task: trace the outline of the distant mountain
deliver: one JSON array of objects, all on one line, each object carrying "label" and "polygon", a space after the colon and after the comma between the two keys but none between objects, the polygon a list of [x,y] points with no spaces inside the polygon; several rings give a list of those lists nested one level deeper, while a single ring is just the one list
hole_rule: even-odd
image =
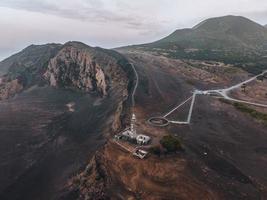
[{"label": "distant mountain", "polygon": [[216,50],[227,49],[232,48],[230,49],[249,48],[254,49],[261,48],[265,44],[267,44],[267,30],[262,26],[246,18],[237,16],[227,16],[221,17],[208,19],[200,23],[191,29],[187,29],[177,30],[170,35],[156,42],[150,44],[148,45],[159,47],[171,45],[176,45],[177,47],[184,48],[211,49]]},{"label": "distant mountain", "polygon": [[267,29],[267,24],[265,26]]},{"label": "distant mountain", "polygon": [[208,19],[198,24],[192,28],[177,30],[168,36],[158,41],[151,43],[142,45],[132,46],[145,50],[152,51],[176,58],[202,59],[209,60],[217,60],[232,63],[255,62],[265,56],[265,51],[267,48],[267,30],[265,27],[246,18],[238,16],[223,16],[225,17],[220,17]]}]

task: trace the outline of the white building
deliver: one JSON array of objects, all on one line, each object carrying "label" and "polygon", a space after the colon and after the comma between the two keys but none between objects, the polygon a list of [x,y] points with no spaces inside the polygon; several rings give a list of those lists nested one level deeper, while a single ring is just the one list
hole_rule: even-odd
[{"label": "white building", "polygon": [[131,123],[129,128],[125,130],[119,135],[116,137],[119,139],[127,140],[132,141],[136,141],[137,144],[142,145],[148,144],[148,143],[151,139],[150,137],[145,135],[139,134],[137,134],[136,127],[136,118],[135,114],[132,114]]},{"label": "white building", "polygon": [[141,159],[144,159],[148,153],[147,151],[139,149],[136,149],[133,153],[133,155]]},{"label": "white building", "polygon": [[148,144],[151,138],[150,137],[145,135],[139,134],[139,136],[138,134],[136,138],[137,144],[142,145]]},{"label": "white building", "polygon": [[134,134],[133,133],[131,130],[126,130],[122,132],[122,136],[126,139],[132,139],[132,140],[136,139],[136,135]]},{"label": "white building", "polygon": [[135,124],[136,122],[136,118],[135,114],[132,114],[131,122],[130,127],[129,129],[124,130],[121,134],[123,138],[123,139],[130,140],[135,140],[137,136],[136,132],[136,128]]}]

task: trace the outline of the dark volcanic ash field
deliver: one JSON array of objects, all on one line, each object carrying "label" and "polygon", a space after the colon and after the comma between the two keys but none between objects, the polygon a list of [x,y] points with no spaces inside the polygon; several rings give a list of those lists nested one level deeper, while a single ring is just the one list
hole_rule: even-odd
[{"label": "dark volcanic ash field", "polygon": [[[102,100],[90,94],[84,94],[62,89],[55,89],[48,87],[33,87],[12,99],[3,101],[0,104],[1,115],[0,120],[0,199],[47,199],[58,198],[56,196],[63,188],[68,178],[78,171],[90,158],[95,151],[103,142],[102,136],[106,127],[110,125],[109,118],[114,111],[113,105],[117,104],[116,95],[112,95],[115,99],[109,97]],[[76,112],[70,112],[66,104],[71,103],[75,103],[74,108]]]}]

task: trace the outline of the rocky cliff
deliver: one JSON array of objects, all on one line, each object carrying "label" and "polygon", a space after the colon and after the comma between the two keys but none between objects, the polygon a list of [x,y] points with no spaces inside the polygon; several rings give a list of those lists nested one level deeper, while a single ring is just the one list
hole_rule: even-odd
[{"label": "rocky cliff", "polygon": [[37,85],[43,82],[43,74],[47,67],[49,61],[59,50],[61,46],[60,44],[47,44],[43,45],[31,45],[20,52],[11,56],[8,58],[0,62],[0,100],[7,99],[24,90],[34,85]]},{"label": "rocky cliff", "polygon": [[43,86],[47,84],[53,87],[62,88],[69,88],[86,93],[90,93],[94,92],[96,96],[105,97],[110,96],[110,99],[116,99],[114,103],[114,114],[111,120],[112,124],[109,131],[114,132],[122,127],[122,119],[127,114],[128,104],[127,106],[128,92],[131,88],[135,76],[131,68],[124,56],[112,50],[108,50],[96,47],[96,48],[91,47],[79,42],[69,42],[63,45],[58,44],[32,45],[26,48],[20,52],[8,58],[0,63],[0,72],[3,72],[0,78],[0,100],[7,99],[33,86]]},{"label": "rocky cliff", "polygon": [[[94,48],[79,42],[69,42],[63,45],[58,44],[32,45],[26,48],[20,52],[8,58],[0,63],[1,87],[0,98],[3,99],[10,97],[19,92],[34,85],[43,85],[44,81],[48,82],[48,84],[55,87],[70,88],[87,92],[94,92],[103,97],[108,95],[108,91],[117,88],[123,88],[127,90],[129,81],[132,77],[131,71],[127,65],[127,61],[123,56],[116,52],[111,50],[107,50],[100,48]],[[125,91],[120,94],[127,95]],[[15,87],[16,82],[16,86],[20,85],[20,87]],[[15,80],[20,80],[19,83]]]},{"label": "rocky cliff", "polygon": [[127,102],[129,90],[131,90],[132,84],[135,78],[132,69],[125,58],[117,52],[96,47],[96,48],[91,47],[79,42],[69,42],[62,46],[61,50],[50,60],[46,71],[44,77],[52,87],[57,87],[70,88],[86,92],[94,92],[101,97],[105,97],[109,95],[116,96],[117,99],[115,111],[113,116],[111,130],[112,132],[116,131],[122,127],[122,119],[127,112],[128,107]]},{"label": "rocky cliff", "polygon": [[60,44],[50,43],[52,44],[36,45],[31,45],[27,47],[21,51],[11,56],[0,62],[0,76],[7,74],[12,75],[12,77],[17,76],[23,74],[25,75],[35,73],[39,73],[41,69],[47,67],[47,64],[50,59],[56,54],[62,45]]},{"label": "rocky cliff", "polygon": [[0,100],[8,99],[10,96],[14,96],[17,93],[23,90],[23,85],[19,79],[9,80],[4,79],[6,78],[0,78]]},{"label": "rocky cliff", "polygon": [[[18,61],[17,56],[9,59],[10,65],[7,73],[0,78],[0,99],[8,98],[17,94],[15,98],[11,98],[5,102],[0,102],[1,117],[0,122],[2,132],[0,142],[1,149],[0,154],[5,155],[6,164],[0,167],[0,171],[6,172],[0,178],[0,199],[58,199],[62,188],[73,174],[77,174],[79,169],[83,168],[99,146],[105,142],[105,135],[110,135],[118,131],[122,126],[123,119],[128,112],[128,97],[133,84],[134,75],[131,67],[123,56],[116,52],[99,48],[93,48],[79,42],[70,42],[61,46],[53,56],[44,58],[39,53],[32,61],[24,51],[25,61]],[[36,65],[36,59],[43,61]],[[36,180],[41,181],[43,184],[36,184]],[[101,192],[101,185],[99,185],[97,191]],[[72,111],[66,106],[72,105]],[[98,179],[102,177],[96,173]],[[97,170],[99,165],[96,160]],[[17,169],[11,171],[7,169]],[[10,152],[7,156],[6,152]]]},{"label": "rocky cliff", "polygon": [[100,48],[93,48],[77,42],[70,42],[65,44],[62,49],[58,52],[56,56],[50,60],[47,70],[43,76],[49,81],[50,86],[63,87],[69,87],[78,89],[87,92],[91,91],[95,91],[101,95],[105,97],[108,93],[108,89],[114,86],[120,82],[125,82],[125,72],[122,70],[118,59],[114,58],[110,53]]}]

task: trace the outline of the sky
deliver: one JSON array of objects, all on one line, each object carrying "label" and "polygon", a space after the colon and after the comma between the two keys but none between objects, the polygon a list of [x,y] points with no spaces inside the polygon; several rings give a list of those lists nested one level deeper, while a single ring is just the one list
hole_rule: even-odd
[{"label": "sky", "polygon": [[23,49],[31,44],[60,43],[64,43],[68,41],[80,41],[92,46],[100,46],[106,48],[111,48],[128,45],[146,43],[154,41],[166,36],[177,29],[192,27],[201,21],[208,18],[229,15],[239,15],[247,17],[261,24],[267,24],[267,0],[225,0],[221,1],[215,0],[114,0],[0,0],[0,60],[1,60]]}]

